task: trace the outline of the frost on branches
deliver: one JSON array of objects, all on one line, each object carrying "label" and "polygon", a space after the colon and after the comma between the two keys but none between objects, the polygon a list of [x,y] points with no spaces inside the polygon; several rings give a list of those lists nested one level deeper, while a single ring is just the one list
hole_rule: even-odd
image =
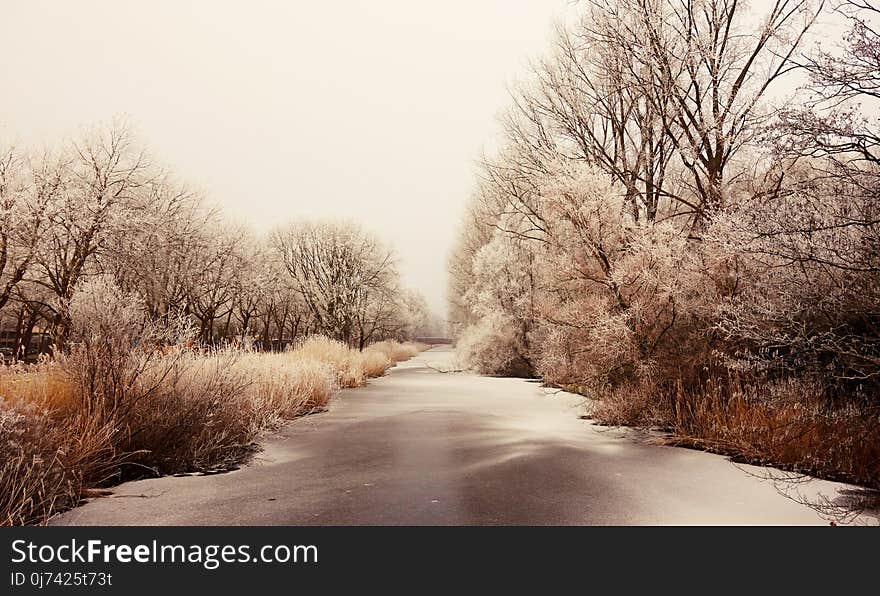
[{"label": "frost on branches", "polygon": [[[722,0],[663,2],[594,2],[585,7],[581,20],[560,31],[553,51],[515,91],[513,107],[503,120],[504,138],[500,150],[481,164],[479,182],[450,262],[450,298],[460,355],[474,370],[496,374],[528,374],[598,397],[617,390],[638,390],[665,404],[666,396],[705,391],[707,384],[796,378],[826,388],[815,399],[876,402],[880,379],[880,210],[880,145],[875,119],[858,111],[876,103],[878,7],[875,2],[845,2],[836,8],[853,24],[838,52],[810,49],[812,28],[825,6],[820,2],[771,2],[751,10]],[[810,82],[781,109],[770,98],[797,67],[811,72]]]}]

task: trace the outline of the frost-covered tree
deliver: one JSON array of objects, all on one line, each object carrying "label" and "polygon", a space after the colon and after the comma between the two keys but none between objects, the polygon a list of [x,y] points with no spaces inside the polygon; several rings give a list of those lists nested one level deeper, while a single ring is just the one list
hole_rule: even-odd
[{"label": "frost-covered tree", "polygon": [[94,129],[64,148],[60,156],[52,160],[51,167],[58,169],[47,176],[50,180],[58,179],[58,190],[53,192],[46,205],[47,224],[34,260],[34,282],[47,288],[52,294],[52,300],[45,305],[53,314],[51,325],[56,344],[60,346],[65,342],[70,326],[68,306],[78,284],[95,264],[98,254],[108,248],[136,222],[136,192],[151,174],[144,151],[137,146],[129,130],[119,123],[107,127]]},{"label": "frost-covered tree", "polygon": [[651,221],[658,217],[685,216],[698,224],[726,202],[729,188],[755,162],[745,151],[754,144],[756,132],[772,113],[765,97],[794,66],[793,59],[825,3],[821,0],[777,0],[759,5],[728,0],[594,0],[585,4],[582,20],[559,31],[553,53],[538,64],[532,81],[521,86],[514,98],[514,109],[506,127],[509,145],[517,147],[517,154],[532,161],[549,153],[585,161],[609,174],[624,190],[633,218]]},{"label": "frost-covered tree", "polygon": [[9,148],[0,153],[0,342],[3,356],[34,358],[36,352],[69,349],[71,337],[71,300],[85,283],[109,296],[135,297],[151,326],[178,326],[182,320],[198,330],[192,340],[209,345],[226,342],[248,342],[260,349],[282,350],[299,336],[323,332],[358,346],[382,339],[407,337],[423,327],[427,316],[424,301],[401,285],[390,248],[353,224],[300,222],[269,237],[260,237],[244,226],[228,224],[217,209],[208,208],[205,196],[176,178],[171,171],[150,162],[142,145],[122,121],[92,129],[52,150],[32,155]]},{"label": "frost-covered tree", "polygon": [[187,289],[187,310],[199,323],[199,336],[203,342],[210,343],[228,335],[228,328],[232,318],[238,280],[242,272],[253,266],[249,260],[252,256],[251,250],[253,240],[245,228],[220,223],[204,231],[196,245],[189,247],[193,257]]},{"label": "frost-covered tree", "polygon": [[194,272],[198,270],[195,260],[201,252],[201,247],[210,241],[210,235],[218,224],[218,214],[203,207],[203,197],[165,172],[148,180],[136,191],[133,203],[133,211],[130,215],[132,225],[127,225],[99,255],[99,270],[111,274],[123,291],[137,293],[145,304],[151,317],[155,319],[167,319],[185,309]]},{"label": "frost-covered tree", "polygon": [[520,238],[496,231],[491,240],[478,250],[472,260],[473,283],[464,297],[476,322],[464,331],[460,343],[463,349],[465,361],[481,371],[496,374],[532,375],[534,371],[529,337],[535,326],[535,306],[538,279],[535,253],[532,247]]},{"label": "frost-covered tree", "polygon": [[[762,128],[774,111],[767,101],[770,92],[795,65],[794,58],[823,6],[823,1],[781,0],[754,7],[726,0],[598,1],[585,3],[582,19],[558,32],[553,52],[535,67],[533,77],[516,90],[499,152],[481,163],[478,191],[450,263],[453,313],[467,352],[479,360],[476,346],[496,343],[488,359],[498,364],[499,341],[525,346],[536,372],[551,381],[597,387],[637,381],[662,374],[698,382],[723,348],[714,327],[721,307],[735,297],[742,274],[736,250],[702,238],[713,218],[748,202],[765,200],[772,178],[759,150]],[[534,263],[534,275],[510,284],[504,263],[518,265]],[[504,320],[523,324],[520,333],[488,333],[504,327]],[[513,306],[522,295],[529,295],[530,317]],[[496,254],[491,266],[483,266],[489,254]]]},{"label": "frost-covered tree", "polygon": [[398,279],[392,253],[375,236],[348,222],[296,223],[275,231],[272,236],[274,246],[279,253],[297,291],[307,306],[319,330],[333,338],[354,345],[365,339],[372,327],[378,325],[390,308],[390,298]]},{"label": "frost-covered tree", "polygon": [[811,77],[801,106],[789,108],[782,112],[779,129],[774,131],[777,148],[782,153],[791,155],[828,157],[838,168],[836,175],[849,172],[874,173],[880,166],[880,126],[876,114],[880,106],[880,4],[874,0],[845,0],[836,4],[836,12],[849,20],[850,28],[837,48],[822,47],[803,57],[800,65]]},{"label": "frost-covered tree", "polygon": [[58,169],[46,159],[28,159],[11,146],[0,154],[0,312],[7,305],[34,262],[42,236],[47,226],[47,205],[61,189],[62,178]]}]

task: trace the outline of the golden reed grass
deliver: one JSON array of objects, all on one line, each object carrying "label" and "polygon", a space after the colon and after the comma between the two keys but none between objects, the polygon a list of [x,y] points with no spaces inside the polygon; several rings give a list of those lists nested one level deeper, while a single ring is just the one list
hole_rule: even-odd
[{"label": "golden reed grass", "polygon": [[324,409],[339,388],[363,386],[368,378],[380,377],[396,362],[415,355],[423,347],[396,342],[380,342],[360,352],[322,336],[307,338],[293,350],[281,353],[263,353],[232,349],[203,352],[179,348],[143,355],[129,364],[139,373],[122,377],[135,380],[122,391],[115,386],[112,409],[102,404],[96,395],[83,395],[84,387],[101,385],[82,381],[90,376],[83,369],[96,359],[93,353],[79,360],[71,358],[63,366],[49,361],[29,366],[0,366],[0,525],[44,524],[54,514],[76,505],[89,491],[136,477],[229,469],[243,462],[256,448],[255,441],[261,432],[278,427],[286,420]]}]

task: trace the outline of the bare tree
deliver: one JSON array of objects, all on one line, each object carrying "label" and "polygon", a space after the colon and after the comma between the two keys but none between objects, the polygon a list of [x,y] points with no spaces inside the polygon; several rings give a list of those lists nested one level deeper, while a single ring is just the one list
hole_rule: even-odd
[{"label": "bare tree", "polygon": [[758,126],[767,115],[761,104],[771,86],[794,67],[793,57],[824,6],[824,0],[774,0],[752,14],[746,3],[735,0],[593,0],[593,4],[608,11],[627,26],[619,42],[630,46],[630,72],[647,90],[646,99],[651,102],[666,134],[675,148],[678,160],[689,175],[685,181],[692,198],[676,192],[676,199],[686,204],[697,222],[705,220],[711,212],[725,205],[725,185],[729,180],[729,167],[742,148],[753,140]]},{"label": "bare tree", "polygon": [[368,319],[378,317],[379,310],[375,310],[375,301],[381,301],[396,276],[391,252],[374,237],[351,223],[322,222],[297,224],[275,231],[272,236],[273,244],[281,255],[285,266],[320,330],[333,338],[352,344],[360,340],[372,324]]},{"label": "bare tree", "polygon": [[52,324],[57,347],[63,345],[69,330],[68,306],[79,281],[93,263],[97,253],[107,247],[122,226],[128,224],[135,190],[143,184],[149,173],[145,154],[134,145],[131,133],[123,124],[117,123],[109,127],[93,131],[69,146],[59,164],[60,188],[48,203],[46,232],[35,260],[40,273],[33,279],[53,292],[54,300],[46,305],[54,314]]},{"label": "bare tree", "polygon": [[61,177],[56,169],[48,166],[47,161],[39,162],[36,167],[21,157],[13,146],[0,155],[0,312],[6,306],[33,263],[46,222],[46,206],[61,188]]},{"label": "bare tree", "polygon": [[177,313],[185,310],[193,275],[197,268],[195,260],[200,253],[198,247],[207,242],[206,233],[217,225],[217,213],[203,207],[203,196],[184,185],[175,181],[167,174],[161,174],[147,181],[135,191],[129,215],[129,225],[120,226],[118,232],[98,255],[98,270],[112,275],[123,292],[140,295],[152,319],[167,321]]},{"label": "bare tree", "polygon": [[786,155],[817,157],[829,157],[836,166],[835,175],[876,172],[880,165],[880,128],[875,119],[865,115],[880,109],[880,32],[875,21],[880,21],[880,5],[874,0],[843,0],[834,9],[850,21],[850,27],[841,47],[834,51],[820,48],[817,53],[805,55],[800,65],[811,75],[804,107],[786,110],[781,114],[780,129],[775,130],[776,149]]},{"label": "bare tree", "polygon": [[524,89],[515,97],[516,117],[507,120],[508,138],[515,142],[527,141],[536,146],[552,147],[552,152],[585,161],[605,171],[625,189],[632,218],[652,221],[656,218],[660,202],[668,195],[667,178],[675,140],[663,127],[662,112],[669,112],[668,97],[650,99],[653,64],[645,63],[634,69],[632,52],[645,39],[630,18],[628,25],[624,8],[616,4],[596,3],[591,5],[577,26],[559,29],[553,55],[536,65],[536,85]]},{"label": "bare tree", "polygon": [[204,343],[213,343],[219,335],[214,323],[226,319],[226,325],[219,334],[225,337],[228,333],[228,325],[233,313],[238,279],[241,271],[250,267],[248,248],[252,240],[247,230],[241,227],[225,226],[221,224],[202,231],[199,242],[190,248],[194,258],[191,264],[190,275],[187,292],[187,307],[189,314],[196,318],[199,324],[199,336]]}]

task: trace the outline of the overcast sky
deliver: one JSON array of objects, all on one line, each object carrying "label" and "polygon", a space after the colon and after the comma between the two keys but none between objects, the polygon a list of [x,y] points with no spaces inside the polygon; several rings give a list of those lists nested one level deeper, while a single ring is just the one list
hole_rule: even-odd
[{"label": "overcast sky", "polygon": [[445,261],[465,202],[473,185],[474,160],[497,133],[495,117],[507,104],[507,85],[526,72],[528,60],[546,50],[551,29],[567,8],[567,0],[447,0],[429,3],[413,0],[255,1],[45,2],[31,0],[5,3],[0,21],[0,81],[0,140],[31,144],[49,143],[77,133],[81,127],[126,114],[157,158],[204,191],[232,217],[262,230],[295,218],[342,216],[355,218],[395,247],[406,283],[422,291],[435,311],[445,310]]}]

